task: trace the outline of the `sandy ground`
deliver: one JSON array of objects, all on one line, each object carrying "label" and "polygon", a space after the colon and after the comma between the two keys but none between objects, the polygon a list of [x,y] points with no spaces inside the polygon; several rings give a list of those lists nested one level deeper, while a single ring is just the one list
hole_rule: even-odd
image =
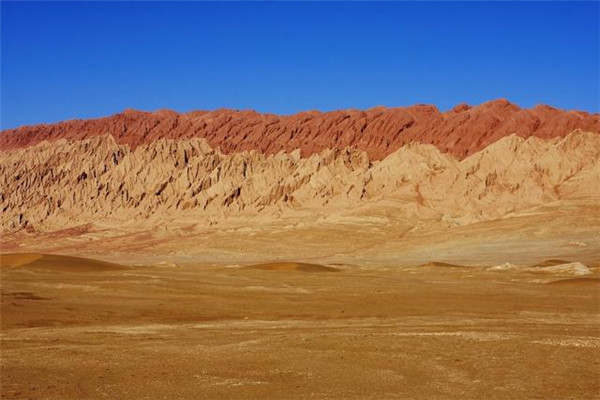
[{"label": "sandy ground", "polygon": [[[137,399],[346,399],[419,398],[436,399],[595,399],[600,393],[600,206],[547,206],[501,220],[455,227],[421,220],[411,223],[395,216],[393,207],[334,217],[306,215],[259,224],[230,219],[227,226],[208,229],[189,221],[174,221],[170,226],[143,229],[100,225],[49,233],[22,232],[2,236],[1,281],[1,394],[3,399],[78,399],[82,398]],[[546,259],[583,263],[556,269]],[[5,253],[36,253],[16,257]],[[48,257],[40,253],[69,255]],[[91,261],[72,257],[86,257],[101,261]]]},{"label": "sandy ground", "polygon": [[600,275],[597,266],[584,276],[558,272],[437,265],[397,268],[332,265],[327,268],[288,264],[253,269],[243,265],[163,264],[121,267],[103,262],[31,256],[2,258],[2,399],[37,398],[65,399],[86,398],[192,399],[271,398],[279,399],[402,398],[496,398],[501,399],[534,398],[587,399],[600,397]]}]

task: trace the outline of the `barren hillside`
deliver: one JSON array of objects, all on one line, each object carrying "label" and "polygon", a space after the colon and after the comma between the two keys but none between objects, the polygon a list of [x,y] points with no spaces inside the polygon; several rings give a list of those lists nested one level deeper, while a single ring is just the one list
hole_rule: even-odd
[{"label": "barren hillside", "polygon": [[454,224],[461,224],[493,219],[537,205],[564,200],[581,200],[598,201],[600,193],[600,135],[577,131],[563,138],[541,139],[533,137],[526,139],[513,135],[505,137],[482,150],[461,160],[431,145],[407,144],[380,161],[372,160],[366,152],[352,149],[327,149],[303,158],[299,151],[267,155],[251,150],[226,155],[209,146],[204,139],[160,139],[132,148],[125,144],[118,144],[111,135],[96,136],[86,140],[43,142],[32,147],[9,150],[0,154],[0,172],[3,231],[13,231],[19,229],[50,231],[92,223],[171,225],[177,216],[203,226],[221,223],[229,216],[240,215],[250,218],[277,218],[295,210],[326,210],[331,215],[363,205],[394,201],[397,213],[409,219],[431,219]]}]

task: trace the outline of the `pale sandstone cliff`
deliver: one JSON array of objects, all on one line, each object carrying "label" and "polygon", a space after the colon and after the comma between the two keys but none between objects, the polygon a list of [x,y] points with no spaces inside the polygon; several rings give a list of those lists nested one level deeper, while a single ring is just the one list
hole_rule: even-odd
[{"label": "pale sandstone cliff", "polygon": [[251,219],[276,218],[294,210],[325,211],[330,214],[370,204],[393,203],[392,210],[409,218],[426,218],[460,224],[497,218],[537,205],[558,201],[581,200],[597,203],[600,199],[600,135],[577,131],[564,138],[543,139],[510,135],[463,159],[442,152],[435,146],[414,143],[400,148],[380,161],[370,158],[366,152],[349,149],[327,149],[303,158],[299,150],[268,155],[252,150],[227,155],[210,147],[204,139],[196,138],[174,140],[160,139],[141,144],[133,149],[108,135],[94,136],[86,140],[42,142],[32,147],[13,149],[0,153],[0,203],[2,210],[0,223],[4,233],[21,229],[49,231],[90,224],[167,226],[181,220],[206,226],[225,222],[229,216],[243,215]]}]

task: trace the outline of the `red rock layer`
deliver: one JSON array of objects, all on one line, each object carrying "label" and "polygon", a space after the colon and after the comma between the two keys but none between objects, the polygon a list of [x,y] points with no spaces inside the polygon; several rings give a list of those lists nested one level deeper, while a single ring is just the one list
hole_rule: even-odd
[{"label": "red rock layer", "polygon": [[525,138],[531,136],[546,138],[565,136],[576,129],[600,133],[600,115],[577,111],[566,111],[543,105],[528,109],[523,109],[505,100],[496,100],[473,107],[463,104],[441,114],[435,106],[419,105],[403,108],[390,108],[380,107],[367,110],[344,110],[329,112],[308,111],[289,116],[262,114],[252,111],[217,110],[209,112],[197,111],[181,114],[167,110],[148,112],[129,110],[109,117],[21,127],[0,132],[0,149],[5,150],[30,146],[45,140],[53,141],[62,138],[76,140],[111,133],[119,144],[127,144],[134,148],[143,143],[163,138],[179,138],[202,137],[212,146],[229,153],[252,149],[268,154],[300,148],[303,156],[319,152],[327,148],[343,148],[350,146],[367,152],[372,159],[381,159],[409,142],[419,142],[434,145],[444,152],[463,158],[510,134],[516,134]]}]

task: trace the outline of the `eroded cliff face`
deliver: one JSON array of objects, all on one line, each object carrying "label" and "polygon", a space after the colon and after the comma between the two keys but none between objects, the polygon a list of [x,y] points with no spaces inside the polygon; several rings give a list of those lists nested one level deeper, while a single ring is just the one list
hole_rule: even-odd
[{"label": "eroded cliff face", "polygon": [[579,200],[598,202],[600,198],[600,135],[578,131],[564,138],[542,139],[533,137],[524,139],[516,135],[507,136],[462,160],[431,145],[415,144],[404,146],[380,161],[370,157],[367,152],[351,149],[327,149],[303,158],[299,150],[267,155],[254,150],[225,154],[213,148],[202,138],[152,140],[133,147],[119,143],[112,135],[95,135],[88,139],[45,141],[29,147],[0,152],[0,182],[1,226],[4,233],[22,229],[49,231],[81,226],[87,224],[165,226],[181,221],[207,226],[226,222],[229,217],[241,215],[252,219],[276,218],[296,210],[326,212],[331,215],[370,205],[385,204],[406,218],[427,218],[459,224],[497,218],[534,206],[556,201]]},{"label": "eroded cliff face", "polygon": [[523,109],[505,100],[497,100],[473,107],[463,104],[447,112],[440,112],[435,106],[419,105],[401,108],[380,107],[367,110],[344,110],[325,113],[314,111],[285,116],[258,113],[250,111],[219,110],[210,112],[200,111],[180,114],[172,111],[143,112],[131,110],[109,117],[90,120],[77,120],[45,125],[29,126],[3,131],[0,135],[0,148],[6,150],[31,146],[46,140],[52,142],[62,138],[73,141],[111,134],[117,143],[129,145],[132,149],[162,139],[181,139],[204,138],[211,147],[218,148],[227,155],[251,149],[264,154],[273,154],[299,149],[303,157],[320,153],[326,149],[351,147],[366,152],[372,160],[381,160],[406,144],[415,142],[435,145],[442,153],[449,153],[461,159],[482,149],[502,138],[513,134],[525,138],[533,136],[543,138],[563,137],[577,129],[600,134],[600,115],[576,111],[566,111],[542,105],[529,109]]}]

